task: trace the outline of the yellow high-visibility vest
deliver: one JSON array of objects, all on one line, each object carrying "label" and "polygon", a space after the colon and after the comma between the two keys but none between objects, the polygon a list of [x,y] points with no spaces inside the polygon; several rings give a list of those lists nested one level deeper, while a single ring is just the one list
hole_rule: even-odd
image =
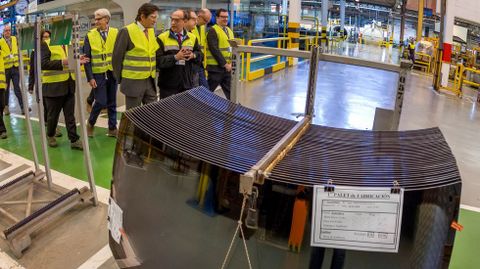
[{"label": "yellow high-visibility vest", "polygon": [[[62,82],[66,81],[70,78],[75,79],[73,71],[64,66],[62,70],[42,70],[42,84]],[[67,59],[68,55],[67,53],[68,47],[65,48],[65,51],[60,45],[50,46],[48,41],[47,43],[51,52],[50,61],[56,60],[60,60]]]},{"label": "yellow high-visibility vest", "polygon": [[92,72],[95,74],[101,74],[113,70],[112,63],[112,57],[114,46],[118,32],[118,29],[109,26],[108,34],[105,42],[97,28],[90,30],[87,34],[91,49],[91,58]]},{"label": "yellow high-visibility vest", "polygon": [[3,58],[5,69],[6,69],[19,66],[18,51],[18,45],[17,40],[15,36],[11,36],[11,49],[8,45],[5,39],[6,38],[1,38],[0,41],[0,46]]},{"label": "yellow high-visibility vest", "polygon": [[170,35],[170,30],[168,30],[159,35],[158,36],[158,37],[162,42],[164,46],[164,51],[166,52],[172,50],[179,50],[182,48],[189,49],[193,50],[194,44],[195,46],[196,37],[195,35],[191,33],[187,33],[188,38],[185,38],[182,42],[182,47],[179,46],[177,39],[172,38]]},{"label": "yellow high-visibility vest", "polygon": [[[234,39],[234,35],[232,30],[230,28],[226,27],[228,33],[228,37],[225,31],[218,25],[216,25],[218,24],[214,25],[210,31],[215,31],[217,35],[218,39],[218,46],[223,56],[227,62],[228,63],[232,62],[231,61],[232,56],[230,44],[229,44],[228,40]],[[218,65],[217,61],[213,56],[207,46],[207,56],[206,54],[207,62],[207,66],[210,65]]]},{"label": "yellow high-visibility vest", "polygon": [[135,22],[126,26],[131,40],[134,45],[133,49],[126,52],[123,62],[122,77],[135,80],[146,79],[149,77],[155,78],[156,72],[156,52],[159,47],[152,27],[148,29],[148,41],[144,31],[143,33]]},{"label": "yellow high-visibility vest", "polygon": [[[195,27],[192,31],[192,32],[196,37],[198,41],[202,52],[204,51],[204,48],[206,48],[206,27],[207,26],[203,25],[198,27]],[[200,31],[198,30],[199,28],[200,30]]]},{"label": "yellow high-visibility vest", "polygon": [[0,89],[6,89],[6,80],[5,69],[4,64],[3,57],[0,57]]}]

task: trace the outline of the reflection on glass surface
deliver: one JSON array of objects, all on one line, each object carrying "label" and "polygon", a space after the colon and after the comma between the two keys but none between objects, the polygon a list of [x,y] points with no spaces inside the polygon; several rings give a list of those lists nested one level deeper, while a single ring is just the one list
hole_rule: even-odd
[{"label": "reflection on glass surface", "polygon": [[[179,151],[165,145],[134,126],[125,116],[120,126],[114,163],[112,187],[112,196],[123,210],[123,228],[135,255],[141,262],[140,268],[220,268],[222,264],[237,226],[244,196],[239,193],[239,174],[230,171],[187,155],[188,147]],[[438,268],[442,262],[448,263],[449,257],[443,255],[443,248],[453,246],[453,238],[448,227],[459,201],[447,199],[454,196],[458,186],[415,192],[406,192],[405,198],[400,248],[397,254],[356,251],[335,250],[310,247],[312,188],[267,180],[264,185],[256,185],[255,199],[249,198],[246,202],[245,214],[243,220],[244,237],[253,268],[312,268]],[[237,236],[225,268],[248,268],[241,236]],[[110,246],[116,260],[125,259],[125,238],[121,246],[110,239]]]}]

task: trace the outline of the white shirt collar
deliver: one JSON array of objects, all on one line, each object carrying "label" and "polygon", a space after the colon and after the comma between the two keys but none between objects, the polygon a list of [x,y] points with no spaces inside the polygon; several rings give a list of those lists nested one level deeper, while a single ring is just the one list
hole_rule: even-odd
[{"label": "white shirt collar", "polygon": [[145,28],[138,20],[136,23],[138,27],[139,27],[142,32],[146,31],[145,30]]}]

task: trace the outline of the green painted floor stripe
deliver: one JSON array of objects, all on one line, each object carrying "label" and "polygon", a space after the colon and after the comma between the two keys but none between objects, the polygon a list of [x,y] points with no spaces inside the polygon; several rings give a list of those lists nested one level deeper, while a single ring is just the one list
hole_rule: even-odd
[{"label": "green painted floor stripe", "polygon": [[480,257],[478,247],[480,240],[480,213],[468,210],[460,209],[459,223],[464,226],[463,231],[456,233],[454,248],[449,269],[473,269],[480,268]]},{"label": "green painted floor stripe", "polygon": [[[464,231],[456,233],[455,245],[450,265],[450,269],[469,269],[480,268],[480,255],[478,255],[477,243],[480,242],[480,213],[462,209],[461,208],[460,213],[459,223],[464,226]],[[96,184],[105,188],[109,189],[111,177],[114,152],[116,140],[105,135],[107,130],[104,128],[95,127],[95,137],[89,139],[92,156],[92,161]],[[52,169],[82,180],[86,181],[86,174],[83,162],[83,156],[82,152],[70,149],[69,142],[66,135],[66,130],[62,128],[63,137],[58,139],[59,144],[59,148],[49,148]],[[0,140],[0,148],[10,151],[23,157],[32,160],[32,156],[28,138],[25,127],[25,120],[20,118],[15,118],[5,117],[5,120],[9,137],[5,140]],[[40,150],[39,133],[39,127],[37,122],[33,122],[33,127],[38,150]]]},{"label": "green painted floor stripe", "polygon": [[[96,185],[109,189],[111,180],[113,159],[116,139],[106,136],[107,129],[95,127],[95,137],[89,139],[93,169]],[[74,150],[70,149],[70,145],[65,128],[61,127],[63,137],[57,138],[58,148],[49,148],[49,152],[51,168],[55,170],[81,180],[87,181],[87,174],[85,169],[82,151]],[[7,128],[8,139],[0,140],[0,147],[28,159],[32,160],[33,158],[24,119],[13,117],[4,117]],[[44,163],[40,151],[41,150],[39,123],[34,121],[32,125],[38,152],[42,164]],[[81,132],[78,126],[76,131]]]}]

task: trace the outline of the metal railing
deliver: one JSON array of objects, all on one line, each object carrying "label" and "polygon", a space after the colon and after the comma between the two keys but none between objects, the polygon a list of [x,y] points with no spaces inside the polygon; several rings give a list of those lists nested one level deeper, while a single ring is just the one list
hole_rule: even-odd
[{"label": "metal railing", "polygon": [[432,60],[432,56],[428,54],[417,52],[416,51],[415,56],[417,56],[418,56],[418,59],[415,59],[414,66],[421,67],[419,68],[425,69],[426,74],[427,73],[430,73]]},{"label": "metal railing", "polygon": [[[286,63],[281,61],[281,56],[270,55],[266,55],[252,58],[252,53],[247,53],[246,60],[246,80],[248,81],[256,79],[262,77],[266,74],[280,70],[286,67]],[[283,41],[289,42],[290,39],[287,37],[278,37],[274,38],[254,39],[248,41],[247,45],[252,46],[255,44],[267,42],[273,42],[277,41],[277,48],[281,49],[283,45]],[[270,67],[259,69],[252,71],[251,68],[251,63],[257,62],[273,58],[277,57],[276,63]]]},{"label": "metal railing", "polygon": [[[392,130],[398,129],[399,120],[402,108],[406,77],[411,66],[410,61],[402,61],[400,65],[378,62],[367,60],[342,56],[327,54],[323,53],[319,53],[317,60],[358,66],[372,68],[397,73],[399,76],[397,87],[397,93],[395,101],[395,107],[393,111],[392,122],[391,126]],[[248,46],[240,45],[234,41],[230,41],[233,52],[232,72],[231,89],[231,101],[238,103],[239,99],[240,79],[240,74],[239,69],[242,53],[253,53],[278,56],[300,58],[310,59],[312,54],[311,52],[307,51],[291,50],[256,46]]]}]

